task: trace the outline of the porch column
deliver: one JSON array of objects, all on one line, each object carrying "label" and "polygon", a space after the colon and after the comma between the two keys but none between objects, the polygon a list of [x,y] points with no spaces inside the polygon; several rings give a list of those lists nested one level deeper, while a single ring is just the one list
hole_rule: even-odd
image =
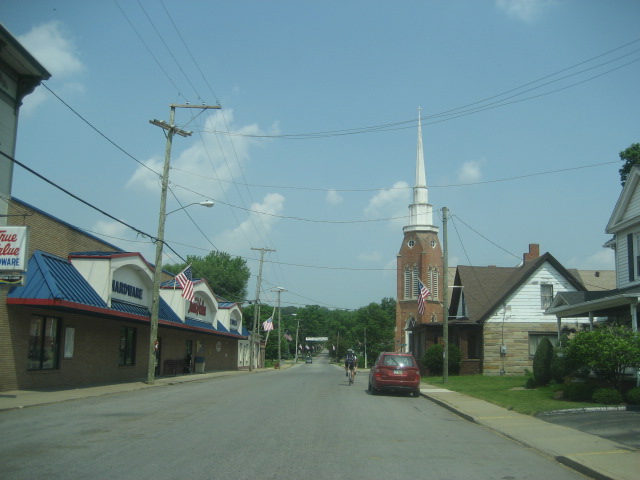
[{"label": "porch column", "polygon": [[637,311],[638,299],[636,298],[631,301],[630,307],[631,309],[632,330],[633,332],[637,332],[638,330],[637,317]]},{"label": "porch column", "polygon": [[589,317],[590,331],[594,330],[593,329],[594,316],[592,311],[589,312]]},{"label": "porch column", "polygon": [[557,336],[558,344],[560,344],[561,340],[561,316],[557,315]]}]

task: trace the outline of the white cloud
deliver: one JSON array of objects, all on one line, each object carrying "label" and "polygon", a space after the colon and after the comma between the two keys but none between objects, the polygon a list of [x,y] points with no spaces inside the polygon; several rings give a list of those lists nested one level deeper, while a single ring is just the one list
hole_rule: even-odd
[{"label": "white cloud", "polygon": [[484,159],[479,160],[471,160],[464,163],[457,173],[458,178],[458,182],[463,183],[474,183],[480,181],[482,178],[482,174],[481,167],[486,163]]},{"label": "white cloud", "polygon": [[247,249],[251,246],[247,242],[258,235],[268,234],[272,230],[274,225],[280,219],[275,215],[281,215],[284,209],[285,197],[278,193],[268,193],[260,203],[257,202],[251,205],[249,216],[235,228],[227,231],[216,237],[215,242],[219,249],[226,251],[236,251],[244,245]]},{"label": "white cloud", "polygon": [[[194,133],[191,137],[184,138],[178,137],[183,145],[185,141],[192,142],[185,150],[176,155],[177,146],[174,141],[171,162],[170,180],[172,188],[181,187],[188,192],[197,192],[190,201],[200,201],[200,197],[217,198],[224,196],[224,192],[236,182],[241,182],[242,172],[250,157],[250,149],[262,141],[248,135],[263,135],[264,131],[254,124],[239,127],[233,124],[233,109],[226,109],[223,113],[219,111],[207,118],[201,129],[201,134]],[[139,166],[127,183],[127,188],[139,188],[154,192],[158,191],[159,177],[163,169],[164,153],[159,154],[145,161],[143,166]],[[213,133],[228,129],[242,135],[232,136]],[[186,201],[181,192],[180,199]]]},{"label": "white cloud", "polygon": [[615,254],[613,250],[608,248],[603,248],[586,258],[572,258],[569,265],[576,265],[575,268],[587,270],[615,270]]},{"label": "white cloud", "polygon": [[[78,82],[76,77],[86,69],[80,59],[78,50],[72,38],[64,28],[62,23],[58,21],[51,22],[34,27],[26,34],[17,37],[20,42],[51,74],[51,81],[63,80],[60,90],[84,91],[84,86]],[[25,97],[24,104],[20,110],[28,114],[33,111],[49,97],[42,89],[36,89],[33,93]]]},{"label": "white cloud", "polygon": [[383,189],[371,198],[368,204],[365,208],[365,214],[372,216],[376,216],[383,215],[391,210],[396,210],[399,204],[406,208],[408,204],[407,198],[410,191],[409,186],[405,181],[398,181],[389,189]]},{"label": "white cloud", "polygon": [[64,29],[62,24],[58,21],[51,21],[51,22],[32,28],[32,30],[23,36],[18,36],[18,39],[33,56],[56,78],[67,78],[75,76],[83,71],[84,67],[78,56],[77,48],[69,35]]},{"label": "white cloud", "polygon": [[343,198],[336,190],[329,190],[326,195],[326,202],[331,205],[338,205],[342,203],[344,199]]},{"label": "white cloud", "polygon": [[553,0],[496,0],[496,6],[501,10],[505,11],[509,16],[514,17],[525,22],[531,22],[538,18],[542,14],[542,10],[548,6],[556,2]]}]

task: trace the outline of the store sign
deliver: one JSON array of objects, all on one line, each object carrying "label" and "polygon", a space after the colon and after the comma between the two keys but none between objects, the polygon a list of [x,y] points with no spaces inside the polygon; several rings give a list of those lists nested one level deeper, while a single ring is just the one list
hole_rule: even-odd
[{"label": "store sign", "polygon": [[142,278],[135,269],[129,266],[125,266],[115,271],[111,284],[111,298],[117,300],[123,301],[137,305],[149,306],[150,302],[149,293],[149,289],[145,287]]},{"label": "store sign", "polygon": [[194,302],[190,302],[188,312],[196,314],[198,316],[206,316],[207,312],[207,308],[205,304],[204,303],[203,299],[196,297],[194,300]]},{"label": "store sign", "polygon": [[20,227],[10,226],[0,227],[0,271],[23,272],[27,270],[27,256],[29,240],[29,229],[25,226]]}]

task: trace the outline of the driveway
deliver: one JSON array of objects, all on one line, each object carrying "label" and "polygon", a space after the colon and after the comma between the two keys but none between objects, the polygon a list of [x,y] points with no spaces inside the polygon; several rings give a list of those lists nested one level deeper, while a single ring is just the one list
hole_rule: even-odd
[{"label": "driveway", "polygon": [[539,419],[552,423],[569,427],[623,444],[640,450],[640,410],[610,410],[608,411],[591,411],[570,413],[547,414],[538,416]]}]

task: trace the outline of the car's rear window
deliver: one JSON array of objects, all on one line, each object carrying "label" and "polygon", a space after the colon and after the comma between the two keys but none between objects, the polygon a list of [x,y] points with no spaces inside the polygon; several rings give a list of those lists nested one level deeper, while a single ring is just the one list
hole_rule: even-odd
[{"label": "car's rear window", "polygon": [[390,355],[386,355],[383,359],[382,364],[386,366],[406,366],[411,367],[415,366],[412,356]]}]

